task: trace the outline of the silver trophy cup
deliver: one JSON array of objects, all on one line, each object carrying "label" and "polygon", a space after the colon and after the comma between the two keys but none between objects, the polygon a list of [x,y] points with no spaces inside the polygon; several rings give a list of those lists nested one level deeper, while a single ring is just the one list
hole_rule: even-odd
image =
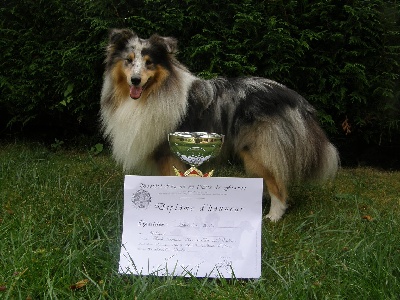
[{"label": "silver trophy cup", "polygon": [[214,133],[200,132],[175,132],[168,135],[168,139],[171,151],[183,161],[191,166],[188,170],[183,173],[175,167],[173,167],[177,176],[188,176],[211,177],[213,173],[213,170],[205,174],[202,173],[197,167],[212,158],[218,155],[224,140],[224,135]]}]

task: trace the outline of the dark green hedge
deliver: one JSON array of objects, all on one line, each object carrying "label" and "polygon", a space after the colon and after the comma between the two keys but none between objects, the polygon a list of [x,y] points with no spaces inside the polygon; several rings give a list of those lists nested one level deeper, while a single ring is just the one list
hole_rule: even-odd
[{"label": "dark green hedge", "polygon": [[80,0],[12,0],[3,2],[0,11],[1,33],[0,50],[0,119],[1,133],[35,130],[50,138],[62,138],[82,133],[91,134],[98,132],[97,121],[103,68],[104,50],[108,29],[112,27],[128,27],[134,29],[144,38],[154,33],[175,36],[180,42],[180,60],[201,77],[252,75],[267,77],[281,82],[298,91],[318,108],[321,122],[332,137],[341,138],[355,137],[377,143],[389,143],[399,137],[400,127],[399,59],[400,47],[399,3],[395,1],[374,0],[368,1],[295,1],[217,0],[208,2],[189,0],[84,1]]}]

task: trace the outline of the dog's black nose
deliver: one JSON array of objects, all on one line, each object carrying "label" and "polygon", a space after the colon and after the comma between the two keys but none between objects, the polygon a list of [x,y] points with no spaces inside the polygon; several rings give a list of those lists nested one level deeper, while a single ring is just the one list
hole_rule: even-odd
[{"label": "dog's black nose", "polygon": [[139,76],[135,76],[131,77],[131,83],[136,86],[139,85],[141,81],[141,77]]}]

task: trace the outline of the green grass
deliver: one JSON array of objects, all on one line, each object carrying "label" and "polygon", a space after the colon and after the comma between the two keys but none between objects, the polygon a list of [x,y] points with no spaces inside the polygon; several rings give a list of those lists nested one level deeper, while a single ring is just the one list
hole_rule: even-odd
[{"label": "green grass", "polygon": [[[292,188],[292,205],[283,219],[277,223],[263,222],[262,278],[258,280],[230,280],[220,279],[122,276],[117,273],[122,227],[123,195],[123,174],[106,152],[96,156],[88,152],[69,151],[61,150],[53,152],[40,145],[16,143],[0,145],[0,299],[400,299],[400,172],[386,172],[368,168],[342,169],[333,184],[324,187],[316,186],[296,187]],[[217,175],[222,176],[242,176],[240,168],[222,168]],[[77,288],[76,283],[86,279],[85,287]]]}]

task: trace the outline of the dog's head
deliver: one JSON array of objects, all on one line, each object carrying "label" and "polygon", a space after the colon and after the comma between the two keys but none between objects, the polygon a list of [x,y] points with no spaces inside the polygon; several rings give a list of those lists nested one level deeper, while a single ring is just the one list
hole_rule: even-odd
[{"label": "dog's head", "polygon": [[154,89],[161,85],[163,81],[167,78],[172,70],[172,63],[174,55],[177,51],[177,41],[173,38],[154,35],[147,39],[141,39],[133,31],[126,29],[114,29],[110,31],[109,42],[107,49],[106,68],[111,74],[115,83],[120,89],[124,89],[132,99],[138,99],[150,93]]}]

